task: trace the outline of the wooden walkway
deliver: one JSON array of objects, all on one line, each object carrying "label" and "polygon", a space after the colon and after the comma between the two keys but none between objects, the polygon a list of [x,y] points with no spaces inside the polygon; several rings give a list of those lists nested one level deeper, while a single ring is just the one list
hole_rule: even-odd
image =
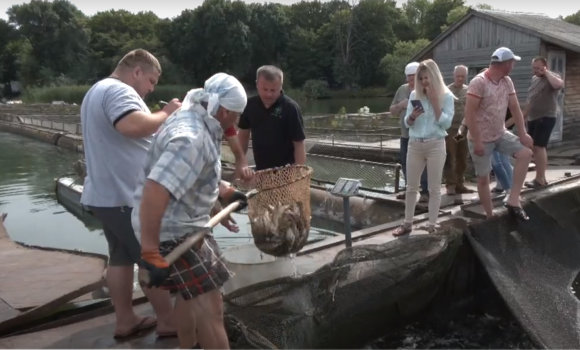
[{"label": "wooden walkway", "polygon": [[[122,348],[145,349],[170,349],[178,347],[178,343],[176,338],[160,339],[156,339],[155,331],[151,330],[129,340],[123,341],[116,341],[113,337],[116,321],[114,313],[94,318],[62,327],[50,329],[29,334],[25,334],[6,338],[0,338],[0,348],[9,349],[38,349],[42,348],[49,349],[111,349]],[[135,307],[135,311],[138,315],[147,316],[155,316],[149,302]]]},{"label": "wooden walkway", "polygon": [[[175,348],[177,344],[177,339],[157,339],[154,332],[143,333],[133,339],[123,342],[116,341],[112,337],[115,325],[115,315],[111,313],[61,327],[44,330],[0,339],[0,348],[44,348],[85,349],[104,348],[108,349],[123,348],[140,348],[144,349],[163,348]],[[329,262],[344,248],[344,237],[335,237],[309,245],[295,257],[295,264],[300,274],[311,272]],[[406,240],[409,236],[396,238],[392,236],[392,231],[402,222],[398,221],[353,232],[353,245],[370,244],[381,244],[395,240]],[[464,229],[473,219],[463,216],[474,207],[469,205],[463,207],[451,204],[443,208],[438,221],[441,229],[451,226]],[[549,181],[556,183],[566,178],[565,173],[569,172],[574,176],[580,175],[580,167],[567,167],[548,170]],[[411,235],[427,234],[421,227],[427,219],[427,214],[415,216],[415,228]],[[135,307],[136,313],[145,316],[154,316],[149,302]],[[534,190],[527,190],[522,193],[523,199],[528,199],[538,195],[542,191]],[[576,178],[571,182],[564,186],[576,185],[580,180]],[[479,207],[478,203],[474,201],[475,207]],[[495,200],[500,202],[501,196]],[[534,175],[530,172],[529,177]]]},{"label": "wooden walkway", "polygon": [[80,301],[92,299],[91,293],[103,285],[102,274],[108,258],[101,256],[31,247],[18,244],[11,240],[4,226],[3,221],[0,221],[0,279],[0,332],[10,328],[27,322],[39,316],[43,316],[54,311],[71,300]]}]

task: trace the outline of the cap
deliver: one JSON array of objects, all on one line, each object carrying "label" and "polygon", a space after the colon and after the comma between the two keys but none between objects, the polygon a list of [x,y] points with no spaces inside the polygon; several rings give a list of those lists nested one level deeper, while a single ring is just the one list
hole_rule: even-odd
[{"label": "cap", "polygon": [[505,47],[501,47],[496,50],[493,53],[491,57],[491,62],[503,62],[511,60],[520,61],[521,57],[520,56],[516,56],[509,48]]},{"label": "cap", "polygon": [[413,63],[409,63],[405,68],[405,75],[412,75],[416,74],[416,72],[420,64],[417,62],[411,62]]}]

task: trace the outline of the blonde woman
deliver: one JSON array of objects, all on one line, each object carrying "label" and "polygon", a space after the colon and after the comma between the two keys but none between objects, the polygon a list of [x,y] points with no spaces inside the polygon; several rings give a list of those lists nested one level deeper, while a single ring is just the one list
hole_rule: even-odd
[{"label": "blonde woman", "polygon": [[445,84],[437,65],[432,59],[424,60],[419,66],[415,78],[415,89],[410,96],[404,121],[409,130],[410,137],[407,158],[407,170],[408,184],[406,194],[406,203],[404,224],[395,230],[393,236],[400,236],[408,234],[412,231],[413,218],[417,201],[420,178],[423,171],[427,166],[429,194],[429,216],[428,233],[434,232],[441,201],[441,192],[442,174],[446,158],[446,151],[445,138],[447,134],[446,130],[450,127],[454,113],[454,102],[456,98]]}]

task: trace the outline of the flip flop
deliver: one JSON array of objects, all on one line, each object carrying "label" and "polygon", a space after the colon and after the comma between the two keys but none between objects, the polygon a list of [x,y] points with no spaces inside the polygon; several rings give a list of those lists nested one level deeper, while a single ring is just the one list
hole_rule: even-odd
[{"label": "flip flop", "polygon": [[168,338],[174,338],[178,337],[177,331],[172,331],[174,332],[157,332],[157,338],[161,339]]},{"label": "flip flop", "polygon": [[534,178],[534,180],[526,182],[525,181],[525,186],[529,188],[535,189],[546,186],[548,184],[542,184],[537,181]]},{"label": "flip flop", "polygon": [[[130,337],[135,335],[142,331],[148,330],[153,328],[157,326],[157,321],[155,318],[151,317],[144,317],[142,320],[129,331],[123,334],[116,334],[114,335],[114,339],[122,339]],[[147,323],[151,321],[149,320],[153,320],[156,322],[149,323]]]}]

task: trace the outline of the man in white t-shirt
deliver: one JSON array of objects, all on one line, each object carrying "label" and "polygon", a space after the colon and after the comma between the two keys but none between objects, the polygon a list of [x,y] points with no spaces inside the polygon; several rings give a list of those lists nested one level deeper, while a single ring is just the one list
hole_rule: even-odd
[{"label": "man in white t-shirt", "polygon": [[133,311],[132,298],[134,275],[134,264],[139,262],[141,255],[141,247],[135,236],[131,222],[133,199],[139,175],[143,167],[150,143],[151,135],[155,133],[170,114],[179,108],[181,103],[175,98],[160,111],[152,114],[143,100],[144,96],[153,91],[161,73],[161,68],[157,59],[150,53],[141,49],[130,52],[120,60],[113,74],[93,85],[84,97],[81,107],[81,120],[87,168],[87,174],[81,199],[81,203],[87,206],[102,223],[104,232],[109,248],[109,264],[106,275],[107,284],[113,303],[117,319],[115,338],[124,338],[146,329],[156,327],[158,336],[177,336],[172,320],[172,305],[168,291],[147,288],[143,290],[157,314],[157,318],[137,316]]}]

